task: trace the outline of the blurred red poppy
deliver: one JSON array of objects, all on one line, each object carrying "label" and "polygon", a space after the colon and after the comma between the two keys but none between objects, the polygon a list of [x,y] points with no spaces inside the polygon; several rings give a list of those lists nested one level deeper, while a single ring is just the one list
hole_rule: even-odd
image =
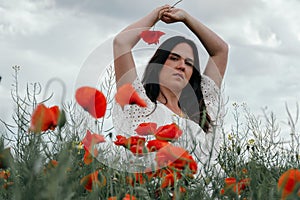
[{"label": "blurred red poppy", "polygon": [[148,141],[147,146],[148,150],[151,152],[155,152],[164,147],[170,144],[168,143],[170,142],[163,140],[155,140],[157,139]]},{"label": "blurred red poppy", "polygon": [[159,167],[165,167],[174,168],[178,170],[182,170],[188,167],[188,168],[194,175],[197,171],[197,164],[191,155],[184,149],[180,147],[169,144],[163,148],[162,148],[157,152],[156,157],[155,159]]},{"label": "blurred red poppy", "polygon": [[77,102],[85,111],[89,112],[90,115],[97,119],[102,117],[105,115],[106,109],[107,104],[105,96],[104,97],[103,93],[96,89],[91,87],[84,86],[84,87],[77,88],[75,96]]},{"label": "blurred red poppy", "polygon": [[145,123],[147,122],[139,124],[137,128],[136,127],[135,131],[137,134],[142,136],[153,135],[156,130],[157,126],[157,124],[155,123],[149,122]]},{"label": "blurred red poppy", "polygon": [[84,146],[85,153],[83,159],[84,163],[87,165],[91,164],[93,160],[93,158],[98,156],[98,150],[95,148],[93,152],[93,153],[92,155],[90,150],[89,150],[85,147]]},{"label": "blurred red poppy", "polygon": [[222,188],[220,192],[222,195],[226,194],[227,190],[228,192],[232,192],[240,195],[242,191],[246,189],[246,187],[250,185],[250,180],[249,178],[241,179],[238,183],[236,179],[237,178],[231,177],[227,177],[229,178],[225,178],[224,181],[225,183],[224,188]]},{"label": "blurred red poppy", "polygon": [[6,179],[7,180],[10,176],[10,171],[6,170],[0,170],[0,179]]},{"label": "blurred red poppy", "polygon": [[142,137],[136,136],[132,136],[128,138],[125,138],[127,137],[121,135],[117,135],[116,137],[117,139],[114,143],[119,146],[123,146],[128,149],[130,149],[131,146],[136,145],[143,146],[145,143],[146,139]]},{"label": "blurred red poppy", "polygon": [[133,173],[126,177],[126,179],[127,183],[131,185],[132,186],[134,186],[134,183],[144,184],[148,178],[148,182],[150,179],[145,173],[135,172],[137,173]]},{"label": "blurred red poppy", "polygon": [[137,200],[135,196],[128,194],[126,194],[124,198],[121,200]]},{"label": "blurred red poppy", "polygon": [[[122,200],[137,200],[136,197],[129,194],[126,194],[123,198]],[[106,200],[115,200],[119,199],[115,196],[111,197],[110,197]]]},{"label": "blurred red poppy", "polygon": [[159,187],[164,188],[171,186],[171,187],[174,186],[175,180],[174,174],[172,173],[170,173],[163,177],[162,178],[161,186]]},{"label": "blurred red poppy", "polygon": [[98,187],[102,187],[106,185],[106,177],[101,174],[99,174],[99,171],[96,171],[84,177],[80,180],[80,184],[84,186],[86,190],[90,191],[91,192],[93,188],[93,185],[97,185]]},{"label": "blurred red poppy", "polygon": [[[296,192],[299,197],[300,197],[300,192],[299,188],[300,182],[300,170],[298,169],[289,169],[281,175],[278,181],[278,189],[281,194],[282,199],[285,199],[290,195],[295,192]],[[295,190],[298,189],[298,191]]]},{"label": "blurred red poppy", "polygon": [[36,133],[48,130],[48,129],[53,130],[54,130],[58,123],[58,121],[60,113],[58,106],[54,106],[49,108],[47,107],[43,104],[39,104],[35,109],[33,112],[31,119],[31,124],[29,130],[34,132]]},{"label": "blurred red poppy", "polygon": [[174,123],[173,123],[171,124],[170,124],[159,127],[155,133],[155,137],[160,140],[165,140],[170,141],[178,139],[182,134],[183,133],[181,129],[179,129],[178,125]]},{"label": "blurred red poppy", "polygon": [[144,41],[150,45],[151,44],[158,44],[159,42],[160,37],[166,33],[159,31],[145,30],[147,31],[142,31],[142,34],[141,32],[140,36]]},{"label": "blurred red poppy", "polygon": [[117,102],[123,109],[125,105],[131,104],[135,104],[141,107],[145,107],[147,106],[146,102],[142,99],[131,84],[124,84],[118,89],[116,94],[115,97],[116,102]]},{"label": "blurred red poppy", "polygon": [[87,150],[90,151],[92,150],[94,145],[100,143],[105,142],[105,137],[102,135],[95,133],[92,134],[88,129],[87,132],[85,136],[82,141],[82,143]]},{"label": "blurred red poppy", "polygon": [[133,145],[131,146],[130,147],[130,151],[136,156],[143,156],[146,152],[147,154],[147,151],[145,147],[146,146],[141,145],[143,146],[139,145]]}]

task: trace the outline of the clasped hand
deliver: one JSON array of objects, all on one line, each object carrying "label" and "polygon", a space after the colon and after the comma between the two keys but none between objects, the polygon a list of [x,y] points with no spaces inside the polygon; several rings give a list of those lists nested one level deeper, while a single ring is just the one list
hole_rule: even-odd
[{"label": "clasped hand", "polygon": [[160,20],[166,23],[168,23],[181,22],[185,20],[186,16],[186,12],[184,10],[177,8],[172,7],[168,5],[161,7],[160,11],[159,12],[159,16]]}]

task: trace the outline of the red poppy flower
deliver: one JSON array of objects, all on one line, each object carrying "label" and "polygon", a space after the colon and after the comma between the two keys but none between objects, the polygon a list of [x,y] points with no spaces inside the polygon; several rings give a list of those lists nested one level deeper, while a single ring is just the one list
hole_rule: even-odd
[{"label": "red poppy flower", "polygon": [[240,180],[237,184],[236,178],[232,177],[229,177],[224,179],[225,184],[224,188],[222,188],[220,192],[223,196],[226,192],[227,191],[229,191],[240,195],[242,191],[246,189],[246,187],[250,185],[250,180],[251,179],[247,178]]},{"label": "red poppy flower", "polygon": [[158,124],[149,122],[147,123],[143,123],[139,124],[137,128],[136,127],[135,131],[137,134],[142,136],[153,135],[156,130],[157,126],[157,125]]},{"label": "red poppy flower", "polygon": [[58,106],[54,106],[49,108],[47,107],[43,104],[39,104],[35,109],[33,112],[31,119],[31,124],[29,129],[34,132],[37,133],[43,131],[45,131],[49,129],[54,130],[57,125],[60,112]]},{"label": "red poppy flower", "polygon": [[131,146],[130,147],[130,151],[136,156],[143,156],[146,152],[147,154],[146,148],[145,150],[145,146],[137,145],[133,145]]},{"label": "red poppy flower", "polygon": [[[296,169],[289,169],[281,175],[278,181],[278,189],[281,193],[282,199],[286,199],[289,195],[293,193],[295,189],[299,188],[300,187],[295,187],[300,184],[300,170]],[[300,191],[296,191],[298,195],[299,197],[300,195]]]},{"label": "red poppy flower", "polygon": [[125,105],[130,104],[135,104],[141,107],[146,107],[147,105],[145,101],[140,97],[134,88],[131,84],[123,84],[118,90],[115,96],[115,99],[118,104],[123,108]]},{"label": "red poppy flower", "polygon": [[117,139],[114,143],[119,146],[123,146],[128,149],[130,149],[131,146],[135,145],[144,146],[146,140],[145,139],[145,138],[137,136],[132,136],[128,138],[125,138],[127,137],[121,135],[117,135],[116,137]]},{"label": "red poppy flower", "polygon": [[159,42],[159,38],[166,33],[160,31],[156,31],[146,30],[147,31],[143,31],[140,35],[140,36],[144,41],[150,45],[151,44],[158,44]]},{"label": "red poppy flower", "polygon": [[137,200],[135,196],[128,194],[126,194],[124,198],[121,200]]},{"label": "red poppy flower", "polygon": [[[136,197],[129,194],[126,194],[123,198],[122,200],[137,200]],[[106,200],[115,200],[119,199],[115,196],[111,197],[110,197]]]},{"label": "red poppy flower", "polygon": [[175,123],[174,123],[159,127],[155,133],[155,135],[156,139],[163,140],[171,141],[174,140],[178,139],[182,134],[183,133]]},{"label": "red poppy flower", "polygon": [[172,186],[170,187],[174,186],[175,178],[173,173],[171,173],[163,177],[162,178],[162,182],[160,187],[163,188],[169,187]]},{"label": "red poppy flower", "polygon": [[10,176],[10,172],[7,170],[1,170],[0,173],[0,178],[2,179],[6,179],[7,180]]},{"label": "red poppy flower", "polygon": [[98,187],[102,187],[106,185],[106,177],[100,174],[99,175],[99,171],[96,171],[84,177],[80,180],[80,184],[83,185],[84,185],[85,189],[91,192],[93,188],[94,185],[97,185]]},{"label": "red poppy flower", "polygon": [[170,142],[163,140],[150,140],[149,142],[148,140],[147,147],[150,152],[155,152],[164,147],[170,144],[168,143]]},{"label": "red poppy flower", "polygon": [[87,165],[91,164],[93,160],[93,158],[98,156],[98,150],[96,149],[94,149],[93,156],[90,152],[90,150],[89,150],[85,147],[84,146],[85,153],[83,159],[84,163]]},{"label": "red poppy flower", "polygon": [[126,137],[121,135],[117,135],[116,137],[117,139],[118,140],[114,141],[115,145],[127,147],[127,138]]},{"label": "red poppy flower", "polygon": [[155,159],[159,167],[166,167],[174,168],[178,170],[182,170],[188,167],[190,171],[194,174],[196,173],[197,169],[197,164],[191,155],[184,149],[180,147],[169,144],[163,148],[162,148],[157,152],[156,157]]},{"label": "red poppy flower", "polygon": [[83,139],[82,142],[85,148],[89,151],[91,151],[92,150],[94,145],[100,143],[105,142],[105,137],[102,135],[94,133],[92,134],[88,129],[86,135]]},{"label": "red poppy flower", "polygon": [[137,172],[132,174],[131,174],[128,176],[126,178],[127,183],[131,185],[132,186],[134,186],[134,183],[144,184],[147,178],[149,180],[151,179],[147,177],[145,173],[141,173]]},{"label": "red poppy flower", "polygon": [[92,116],[97,119],[103,117],[105,114],[107,104],[106,99],[102,92],[94,88],[85,86],[85,87],[78,88],[76,91],[75,97],[78,104]]}]

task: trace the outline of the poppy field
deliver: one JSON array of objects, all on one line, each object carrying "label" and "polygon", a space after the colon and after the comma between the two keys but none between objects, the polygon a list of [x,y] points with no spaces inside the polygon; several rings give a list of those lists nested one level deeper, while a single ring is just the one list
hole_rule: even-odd
[{"label": "poppy field", "polygon": [[[252,115],[245,106],[236,104],[226,106],[232,106],[235,120],[231,122],[231,130],[222,130],[223,138],[218,160],[220,168],[217,172],[213,166],[205,166],[205,169],[199,169],[195,157],[189,152],[173,143],[185,133],[176,123],[159,126],[152,122],[141,123],[130,136],[115,133],[112,137],[113,127],[108,129],[103,125],[111,116],[111,108],[114,101],[122,107],[129,105],[135,105],[146,108],[146,103],[130,84],[126,84],[118,89],[115,94],[108,92],[110,87],[116,87],[112,84],[107,84],[100,89],[87,86],[77,88],[74,94],[74,101],[49,106],[48,100],[38,101],[39,94],[36,90],[43,90],[42,86],[36,82],[24,88],[18,83],[19,69],[15,69],[15,81],[12,91],[12,97],[15,107],[13,118],[15,124],[9,124],[1,120],[2,124],[0,143],[0,199],[133,199],[273,199],[300,199],[299,140],[299,135],[296,130],[297,116],[294,120],[287,108],[287,117],[290,128],[288,138],[290,142],[285,144],[280,137],[280,127],[274,115],[265,113],[263,118]],[[142,168],[134,172],[127,170],[128,164],[123,163],[125,171],[108,164],[101,159],[111,152],[103,146],[108,143],[116,149],[128,152],[139,160],[150,153],[156,153],[152,160],[157,164],[155,168]],[[21,88],[27,92],[24,96],[19,95]]]}]

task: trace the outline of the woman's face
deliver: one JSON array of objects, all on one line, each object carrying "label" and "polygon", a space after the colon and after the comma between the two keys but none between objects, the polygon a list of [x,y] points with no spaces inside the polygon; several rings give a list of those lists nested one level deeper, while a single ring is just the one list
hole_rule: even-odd
[{"label": "woman's face", "polygon": [[191,77],[193,72],[194,62],[194,55],[192,47],[186,43],[179,43],[172,49],[162,69],[161,70],[159,77],[160,85],[169,89],[174,92],[181,92],[183,88],[187,85]]}]

